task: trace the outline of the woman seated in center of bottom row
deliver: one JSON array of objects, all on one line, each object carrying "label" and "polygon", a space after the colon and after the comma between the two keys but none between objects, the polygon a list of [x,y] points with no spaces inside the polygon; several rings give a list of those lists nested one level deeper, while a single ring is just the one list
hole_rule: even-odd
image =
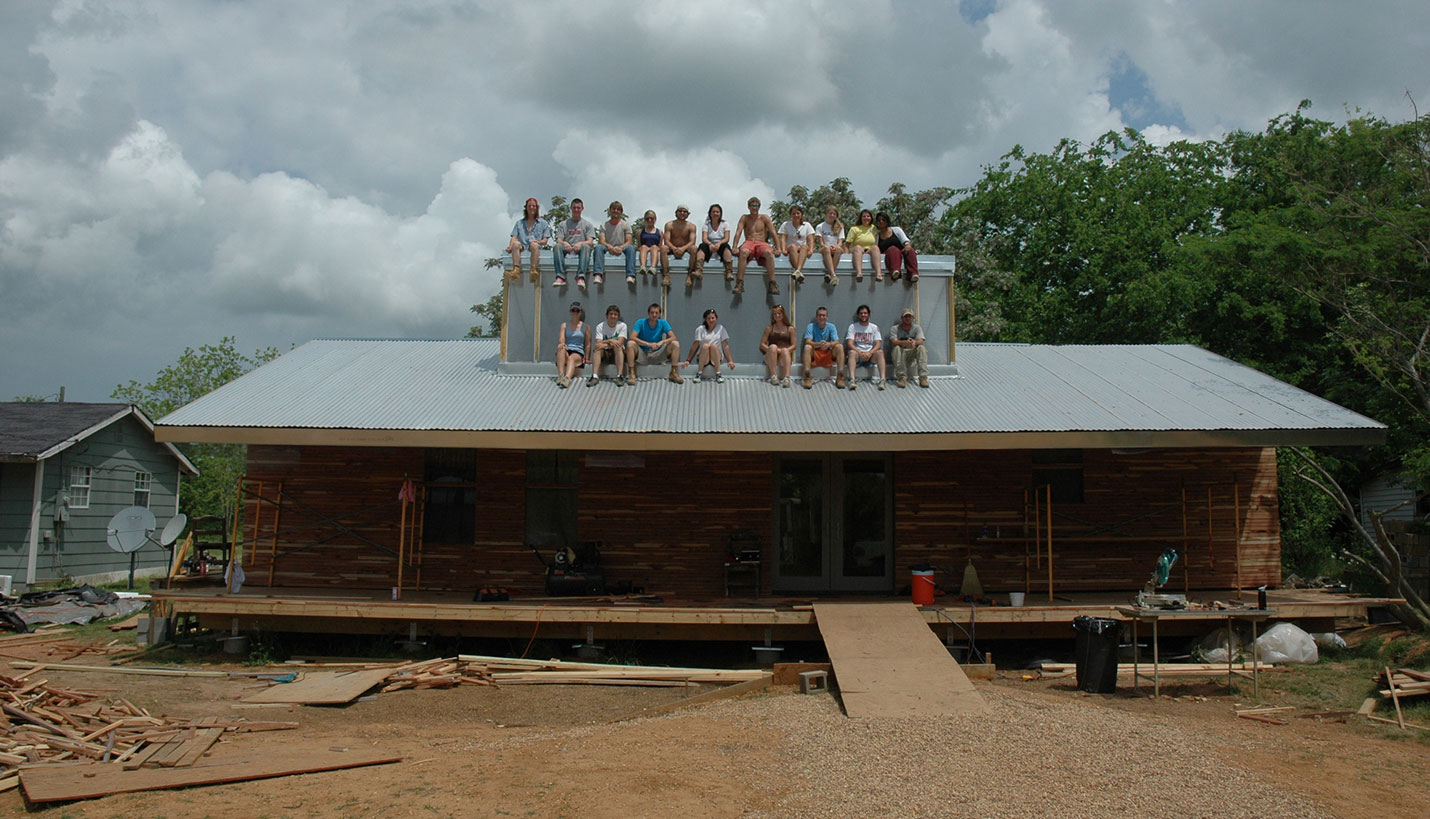
[{"label": "woman seated in center of bottom row", "polygon": [[729,336],[723,325],[718,324],[718,313],[713,309],[706,309],[703,315],[702,324],[696,328],[694,342],[691,347],[689,358],[682,366],[687,366],[694,362],[697,368],[694,375],[695,379],[699,381],[706,366],[714,367],[716,383],[724,383],[721,371],[722,353],[728,368],[733,370],[735,366],[729,343]]},{"label": "woman seated in center of bottom row", "polygon": [[764,330],[760,345],[769,374],[769,380],[772,385],[778,385],[786,388],[790,386],[790,377],[795,345],[794,329],[783,306],[777,304],[771,308],[770,323]]}]

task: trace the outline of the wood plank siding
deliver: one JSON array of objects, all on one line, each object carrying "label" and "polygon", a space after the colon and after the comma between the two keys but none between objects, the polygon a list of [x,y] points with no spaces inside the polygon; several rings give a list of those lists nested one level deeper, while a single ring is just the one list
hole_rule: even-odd
[{"label": "wood plank siding", "polygon": [[[1082,454],[1083,501],[1052,506],[1055,588],[1071,591],[1140,588],[1165,545],[1176,545],[1184,558],[1173,573],[1173,588],[1228,588],[1236,582],[1235,533],[1241,532],[1240,574],[1243,587],[1280,582],[1279,519],[1274,449],[1161,450],[1129,455],[1090,449]],[[718,452],[633,452],[627,460],[581,456],[576,488],[579,541],[601,540],[607,583],[628,582],[651,592],[696,600],[723,597],[726,538],[735,529],[750,529],[762,538],[766,565],[762,592],[770,593],[775,456],[764,453]],[[423,496],[424,449],[252,446],[248,447],[247,494],[244,501],[245,570],[252,585],[384,589],[396,585],[402,482],[411,477]],[[1026,451],[896,453],[893,457],[895,568],[892,591],[907,585],[910,565],[932,562],[946,588],[971,556],[988,592],[1023,589],[1025,550],[1032,551],[1032,530],[1024,534],[1024,493],[1032,488],[1033,454]],[[475,524],[470,543],[435,543],[427,536],[403,568],[403,588],[458,591],[501,585],[522,596],[544,595],[542,568],[525,544],[527,513],[526,453],[519,450],[476,450]],[[1045,564],[1032,570],[1031,590],[1046,591]],[[1182,541],[1184,487],[1187,542]],[[1210,547],[1207,496],[1212,491]]]}]

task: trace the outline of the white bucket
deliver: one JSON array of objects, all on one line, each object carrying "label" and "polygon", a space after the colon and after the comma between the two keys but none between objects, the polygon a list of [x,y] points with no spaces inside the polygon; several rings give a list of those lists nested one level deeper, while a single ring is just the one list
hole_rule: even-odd
[{"label": "white bucket", "polygon": [[1026,595],[1022,592],[1009,592],[1008,596],[1010,606],[1015,607],[1023,607]]}]

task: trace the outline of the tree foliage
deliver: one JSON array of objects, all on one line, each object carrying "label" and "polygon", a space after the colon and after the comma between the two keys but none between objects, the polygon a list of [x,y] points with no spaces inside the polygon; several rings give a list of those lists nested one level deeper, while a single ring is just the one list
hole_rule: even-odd
[{"label": "tree foliage", "polygon": [[[278,356],[278,349],[271,347],[257,350],[250,356],[237,351],[235,337],[223,337],[217,344],[185,349],[174,364],[160,370],[152,381],[144,385],[132,379],[127,385],[118,385],[111,394],[112,398],[134,404],[156,420],[237,378],[249,370]],[[190,516],[221,515],[230,519],[234,509],[236,481],[244,470],[246,447],[236,444],[178,444],[179,448],[199,470],[200,474],[181,482],[180,509]]]},{"label": "tree foliage", "polygon": [[1287,485],[1283,514],[1288,566],[1304,573],[1330,565],[1338,553],[1395,586],[1395,575],[1376,532],[1361,525],[1339,482],[1350,485],[1387,468],[1406,467],[1420,487],[1430,484],[1430,134],[1430,119],[1417,115],[1404,123],[1357,115],[1340,124],[1310,119],[1303,107],[1276,119],[1261,133],[1234,132],[1221,141],[1154,146],[1133,130],[1105,134],[1087,147],[1066,139],[1048,154],[1031,154],[1016,146],[973,185],[960,190],[937,224],[941,244],[956,255],[960,338],[1045,343],[1193,343],[1236,359],[1389,424],[1390,443],[1356,459],[1299,460],[1282,472],[1316,489],[1316,496]]}]

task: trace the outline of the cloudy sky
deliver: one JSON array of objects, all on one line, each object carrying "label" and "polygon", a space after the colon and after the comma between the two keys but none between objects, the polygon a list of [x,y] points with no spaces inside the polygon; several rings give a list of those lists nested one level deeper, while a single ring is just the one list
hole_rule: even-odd
[{"label": "cloudy sky", "polygon": [[67,400],[104,401],[118,383],[149,379],[184,349],[234,335],[241,350],[297,344],[321,336],[454,337],[473,323],[467,307],[497,292],[496,274],[480,264],[503,248],[524,197],[578,196],[600,206],[614,199],[667,216],[677,202],[733,204],[847,176],[868,202],[897,180],[915,188],[968,185],[1014,144],[1045,152],[1062,136],[1087,141],[1110,129],[1134,126],[1158,142],[1255,129],[1309,97],[1318,116],[1337,120],[1348,105],[1400,120],[1411,114],[1406,92],[1430,107],[1430,4],[1417,0],[1352,3],[1333,0],[1020,0],[672,3],[450,0],[221,2],[124,0],[0,0],[0,399],[67,391]]}]

